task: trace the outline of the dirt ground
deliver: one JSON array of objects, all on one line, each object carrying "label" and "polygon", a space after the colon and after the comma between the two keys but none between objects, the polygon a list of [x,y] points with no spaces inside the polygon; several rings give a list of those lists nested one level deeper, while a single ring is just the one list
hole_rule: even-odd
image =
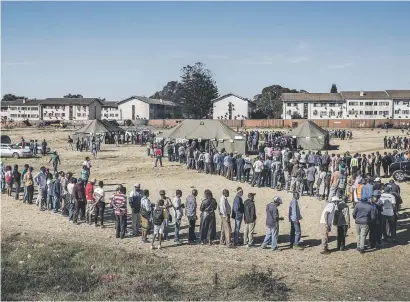
[{"label": "dirt ground", "polygon": [[[354,220],[347,236],[348,251],[344,252],[335,251],[328,255],[319,254],[320,235],[319,230],[319,219],[325,202],[304,196],[300,200],[301,213],[303,217],[301,223],[303,244],[307,247],[303,251],[288,249],[288,242],[290,226],[287,220],[287,213],[291,195],[284,192],[280,192],[267,188],[252,188],[247,184],[239,184],[243,187],[245,196],[250,192],[256,193],[257,222],[255,230],[257,243],[261,242],[265,234],[265,206],[275,196],[282,196],[283,204],[279,209],[280,215],[286,218],[280,225],[280,252],[273,253],[269,250],[241,247],[230,249],[218,246],[175,246],[173,240],[164,243],[164,249],[151,251],[148,244],[142,244],[139,238],[115,239],[112,220],[104,230],[83,224],[76,226],[69,223],[67,218],[48,212],[41,212],[34,206],[28,206],[1,195],[1,231],[2,237],[18,232],[46,241],[55,239],[108,246],[113,248],[120,247],[126,250],[154,254],[172,261],[181,267],[181,272],[190,272],[186,277],[186,282],[199,283],[205,282],[216,272],[222,276],[228,277],[240,271],[248,271],[252,265],[263,268],[272,268],[275,273],[283,277],[283,281],[291,288],[290,296],[291,300],[410,300],[410,273],[408,262],[410,255],[410,184],[401,183],[403,202],[398,229],[399,243],[394,245],[386,243],[383,248],[361,255],[355,249]],[[164,189],[169,197],[173,197],[176,189],[181,189],[184,197],[194,188],[198,189],[201,198],[205,189],[210,189],[218,201],[223,189],[230,190],[230,202],[232,203],[238,183],[216,176],[197,173],[175,163],[170,163],[164,158],[164,168],[153,168],[153,160],[146,155],[145,147],[129,146],[102,145],[98,158],[92,161],[92,172],[91,176],[104,181],[108,189],[114,189],[116,184],[123,183],[129,191],[135,183],[140,183],[142,188],[150,190],[151,200],[157,201],[159,190]],[[59,152],[61,160],[61,170],[74,172],[78,176],[85,156],[90,154],[67,150],[67,136],[73,134],[71,130],[29,129],[2,130],[16,142],[22,135],[27,140],[45,138],[51,148]],[[339,146],[333,153],[354,152],[369,152],[382,151],[384,135],[401,135],[401,130],[378,131],[352,129],[354,139],[342,141],[338,139],[332,139],[330,144]],[[41,158],[31,159],[2,159],[5,165],[12,165],[16,163],[21,167],[27,162],[37,170],[43,165],[47,165],[50,157]],[[330,250],[336,248],[334,227],[331,232]],[[184,218],[182,231],[184,242],[187,232],[187,222]],[[220,230],[218,219],[216,231]]]}]

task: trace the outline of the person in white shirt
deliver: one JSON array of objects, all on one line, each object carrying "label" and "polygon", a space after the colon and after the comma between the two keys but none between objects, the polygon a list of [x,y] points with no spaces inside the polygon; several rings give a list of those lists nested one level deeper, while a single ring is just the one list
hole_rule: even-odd
[{"label": "person in white shirt", "polygon": [[259,188],[261,185],[261,178],[264,165],[263,164],[259,157],[257,157],[255,163],[253,164],[254,170],[254,174],[255,174],[253,179],[252,186],[253,188],[255,185],[256,184]]},{"label": "person in white shirt", "polygon": [[204,169],[206,174],[211,173],[211,165],[210,167],[211,162],[211,158],[209,152],[206,151],[204,154]]},{"label": "person in white shirt", "polygon": [[231,234],[232,232],[230,223],[231,207],[228,200],[229,195],[229,191],[226,189],[224,189],[218,205],[221,218],[221,227],[220,244],[222,245],[226,245],[230,248],[232,246],[231,241]]},{"label": "person in white shirt", "polygon": [[182,191],[180,190],[176,190],[176,195],[173,200],[172,203],[172,205],[174,209],[176,214],[175,221],[175,236],[174,241],[178,244],[180,244],[179,235],[181,225],[181,221],[183,214],[183,206],[181,200],[182,195]]},{"label": "person in white shirt", "polygon": [[74,187],[77,182],[77,180],[76,178],[72,178],[71,177],[70,182],[67,186],[68,197],[67,199],[69,215],[68,217],[70,222],[71,221],[73,220],[74,210],[74,204],[73,191]]},{"label": "person in white shirt", "polygon": [[38,188],[38,196],[36,202],[36,206],[37,204],[40,208],[41,209],[43,205],[42,203],[45,201],[47,194],[46,190],[47,186],[47,181],[45,171],[45,167],[41,167],[40,170],[40,171],[34,178],[34,182],[37,184]]},{"label": "person in white shirt", "polygon": [[94,221],[96,228],[97,226],[98,216],[100,216],[100,227],[103,228],[104,226],[104,222],[105,202],[105,193],[103,187],[104,186],[103,181],[99,181],[98,183],[98,187],[96,186],[95,185],[93,195],[95,202],[95,210]]},{"label": "person in white shirt", "polygon": [[379,200],[382,205],[382,228],[383,240],[386,241],[389,235],[393,241],[396,241],[396,221],[395,217],[396,209],[396,199],[394,195],[390,193],[391,191],[391,186],[386,186],[383,193],[381,195]]},{"label": "person in white shirt", "polygon": [[321,254],[328,254],[330,253],[328,249],[328,240],[329,232],[331,231],[331,227],[332,225],[337,203],[340,199],[336,196],[333,196],[331,200],[326,206],[323,211],[321,215],[320,221],[321,241],[321,245],[322,249]]}]

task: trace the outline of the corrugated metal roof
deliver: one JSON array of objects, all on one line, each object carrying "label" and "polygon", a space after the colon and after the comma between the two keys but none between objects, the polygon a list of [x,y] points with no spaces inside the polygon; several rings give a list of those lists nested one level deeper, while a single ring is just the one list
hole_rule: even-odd
[{"label": "corrugated metal roof", "polygon": [[94,98],[45,98],[47,99],[41,101],[40,104],[43,105],[89,105],[96,100],[101,103],[100,99]]},{"label": "corrugated metal roof", "polygon": [[156,99],[154,99],[142,96],[133,96],[129,98],[128,98],[117,103],[119,105],[127,102],[131,100],[135,99],[139,100],[148,104],[158,105],[171,106],[178,106],[174,102],[166,100]]},{"label": "corrugated metal roof", "polygon": [[410,99],[410,90],[386,90],[387,93],[391,98],[396,99]]},{"label": "corrugated metal roof", "polygon": [[343,101],[343,99],[340,93],[282,93],[281,97],[282,101],[316,101],[314,102],[323,101]]},{"label": "corrugated metal roof", "polygon": [[24,103],[24,99],[17,99],[13,101],[2,101],[1,104],[2,107],[7,106],[36,106],[43,100],[32,99],[26,100]]},{"label": "corrugated metal roof", "polygon": [[103,108],[106,107],[111,107],[118,108],[118,106],[117,102],[109,101],[104,101],[106,102],[102,102],[102,106]]},{"label": "corrugated metal roof", "polygon": [[390,99],[389,95],[384,91],[363,91],[363,96],[360,95],[362,91],[341,91],[340,94],[342,95],[343,99]]},{"label": "corrugated metal roof", "polygon": [[248,99],[238,95],[234,93],[229,93],[227,94],[226,94],[212,100],[213,103],[217,102],[225,98],[230,96],[234,96],[238,98],[253,104],[254,104],[256,103]]}]

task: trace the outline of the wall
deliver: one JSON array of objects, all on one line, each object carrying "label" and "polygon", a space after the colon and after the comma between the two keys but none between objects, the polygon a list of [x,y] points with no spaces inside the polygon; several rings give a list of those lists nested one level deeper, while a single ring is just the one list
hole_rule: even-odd
[{"label": "wall", "polygon": [[[376,119],[381,119],[393,116],[392,107],[392,100],[370,99],[367,100],[363,99],[346,99],[347,113],[351,119],[354,115],[354,117],[360,119],[367,119],[371,120]],[[367,112],[371,112],[374,114],[368,115],[365,114],[366,110]],[[366,103],[372,103],[372,105],[366,105]],[[386,103],[386,106],[381,104]],[[351,105],[354,103],[356,105]]]},{"label": "wall", "polygon": [[102,119],[111,119],[120,120],[119,111],[118,107],[102,107],[102,111],[101,113]]},{"label": "wall", "polygon": [[9,121],[11,119],[15,121],[27,120],[25,119],[34,120],[39,120],[40,116],[39,110],[39,106],[28,106],[23,104],[19,106],[9,106],[7,112],[2,112],[2,117],[6,116]]},{"label": "wall", "polygon": [[393,111],[393,118],[396,119],[406,119],[410,118],[410,99],[405,99],[407,100],[394,100]]},{"label": "wall", "polygon": [[224,116],[227,112],[229,115],[228,110],[228,105],[230,101],[234,105],[234,109],[236,109],[232,111],[232,117],[237,116],[241,116],[236,118],[239,120],[243,119],[242,115],[248,118],[249,109],[248,106],[248,102],[241,99],[235,96],[231,95],[229,96],[224,98],[214,103],[213,114],[213,119],[220,119],[217,117]]},{"label": "wall", "polygon": [[148,104],[137,99],[133,99],[118,105],[119,115],[119,119],[122,120],[131,120],[132,118],[132,105],[135,105],[135,118],[137,118],[137,116],[141,119],[149,119],[149,104]]}]

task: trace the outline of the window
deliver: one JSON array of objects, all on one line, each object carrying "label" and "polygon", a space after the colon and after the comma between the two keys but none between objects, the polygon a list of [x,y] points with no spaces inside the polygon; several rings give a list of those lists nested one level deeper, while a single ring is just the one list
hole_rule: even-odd
[{"label": "window", "polygon": [[[365,115],[373,115],[373,111],[365,111]],[[376,113],[377,115],[377,112]]]},{"label": "window", "polygon": [[17,116],[17,114],[11,114],[11,118],[16,118]]},{"label": "window", "polygon": [[81,111],[81,106],[77,106],[77,110],[80,111]]},{"label": "window", "polygon": [[313,107],[318,107],[320,105],[317,103],[315,103],[314,102]]},{"label": "window", "polygon": [[394,112],[395,114],[399,114],[400,112],[400,110],[395,110]]},{"label": "window", "polygon": [[362,106],[363,106],[363,102],[360,102],[359,105]]},{"label": "window", "polygon": [[321,111],[320,114],[322,116],[327,116],[327,111]]},{"label": "window", "polygon": [[56,113],[55,116],[55,117],[59,117],[60,115],[60,113]]},{"label": "window", "polygon": [[402,110],[402,114],[407,115],[410,113],[410,110]]},{"label": "window", "polygon": [[363,115],[363,111],[359,111],[359,114],[362,115]]},{"label": "window", "polygon": [[85,117],[86,117],[86,113],[83,113],[82,116]]},{"label": "window", "polygon": [[357,106],[358,104],[358,102],[351,102],[353,101],[349,102],[349,105],[352,106]]},{"label": "window", "polygon": [[77,117],[81,117],[81,113],[77,113]]},{"label": "window", "polygon": [[65,113],[61,113],[61,116],[64,117],[65,117]]},{"label": "window", "polygon": [[329,107],[336,107],[336,104],[331,104],[333,103],[329,104]]},{"label": "window", "polygon": [[379,106],[389,106],[389,102],[379,102]]},{"label": "window", "polygon": [[408,101],[403,101],[403,105],[407,105],[408,106],[410,102]]},{"label": "window", "polygon": [[373,104],[373,102],[365,102],[365,106],[372,106]]}]

